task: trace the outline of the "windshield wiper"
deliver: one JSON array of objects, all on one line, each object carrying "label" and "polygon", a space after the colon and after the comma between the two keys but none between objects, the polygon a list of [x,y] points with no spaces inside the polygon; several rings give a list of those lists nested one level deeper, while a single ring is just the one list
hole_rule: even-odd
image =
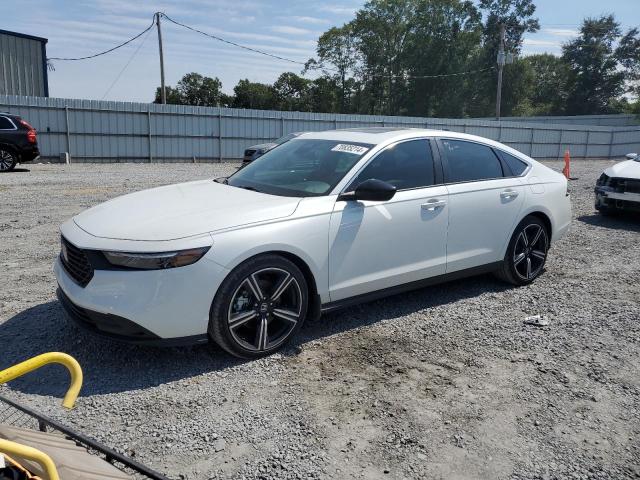
[{"label": "windshield wiper", "polygon": [[220,177],[213,180],[217,183],[225,184],[228,184],[228,177]]},{"label": "windshield wiper", "polygon": [[235,185],[236,187],[251,191],[259,192],[260,194],[260,190],[256,189],[255,187],[249,186],[245,186]]}]

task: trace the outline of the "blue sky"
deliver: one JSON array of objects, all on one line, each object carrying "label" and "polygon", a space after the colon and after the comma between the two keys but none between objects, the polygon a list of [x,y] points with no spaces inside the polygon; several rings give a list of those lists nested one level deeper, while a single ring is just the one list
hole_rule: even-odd
[{"label": "blue sky", "polygon": [[[23,0],[4,4],[0,28],[49,38],[48,57],[74,57],[88,55],[109,48],[138,33],[149,25],[154,11],[162,11],[179,21],[238,43],[304,62],[313,55],[318,36],[329,27],[349,21],[364,1],[354,0],[331,0],[327,2],[308,0],[182,0],[178,1],[124,0]],[[156,87],[159,83],[159,68],[156,30],[111,54],[81,62],[55,62],[55,71],[49,73],[50,95],[58,97],[151,102]],[[165,22],[163,32],[167,84],[173,85],[186,73],[193,71],[221,78],[225,92],[230,93],[239,79],[247,78],[253,81],[273,82],[282,71],[300,71],[295,65],[262,56],[219,43]],[[561,44],[576,34],[583,17],[611,13],[626,27],[640,24],[640,0],[536,0],[537,12],[541,25],[540,32],[525,37],[524,53],[560,53]]]}]

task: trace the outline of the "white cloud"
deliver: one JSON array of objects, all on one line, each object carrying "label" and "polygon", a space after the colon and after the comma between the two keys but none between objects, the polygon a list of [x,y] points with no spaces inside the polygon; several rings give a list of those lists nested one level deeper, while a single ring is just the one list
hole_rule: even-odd
[{"label": "white cloud", "polygon": [[326,25],[331,23],[330,21],[325,19],[309,16],[290,16],[288,17],[282,17],[282,18],[296,22],[312,24],[319,25]]},{"label": "white cloud", "polygon": [[342,5],[334,5],[329,4],[325,5],[319,6],[319,10],[329,12],[334,14],[341,15],[354,16],[358,8],[356,7],[346,7]]},{"label": "white cloud", "polygon": [[556,41],[542,40],[525,38],[522,43],[526,46],[530,46],[551,47],[560,48],[560,44]]},{"label": "white cloud", "polygon": [[540,31],[553,36],[564,37],[575,37],[579,35],[579,31],[573,29],[551,28],[544,28]]},{"label": "white cloud", "polygon": [[298,35],[309,35],[314,33],[310,30],[306,29],[297,27],[281,25],[271,26],[270,28],[272,31],[285,34]]}]

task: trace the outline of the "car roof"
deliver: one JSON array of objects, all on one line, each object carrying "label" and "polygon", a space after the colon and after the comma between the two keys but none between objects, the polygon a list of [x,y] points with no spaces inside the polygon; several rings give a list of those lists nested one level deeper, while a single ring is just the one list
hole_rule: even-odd
[{"label": "car roof", "polygon": [[446,130],[442,130],[411,128],[385,127],[372,127],[370,128],[354,128],[313,132],[305,132],[297,138],[304,139],[317,139],[364,143],[376,145],[402,139],[416,137],[431,137],[438,136],[452,138],[457,138],[480,141],[484,143],[494,143],[490,139]]}]

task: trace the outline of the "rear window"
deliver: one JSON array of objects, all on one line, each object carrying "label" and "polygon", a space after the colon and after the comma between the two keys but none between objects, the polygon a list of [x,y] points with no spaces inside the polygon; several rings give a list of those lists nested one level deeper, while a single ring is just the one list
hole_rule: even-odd
[{"label": "rear window", "polygon": [[503,160],[508,166],[514,176],[520,176],[527,168],[529,165],[516,157],[505,152],[500,150],[498,150],[499,155],[501,156]]},{"label": "rear window", "polygon": [[447,160],[448,166],[448,182],[452,183],[490,179],[503,177],[502,167],[499,160],[491,148],[482,144],[465,141],[443,139],[442,142]]},{"label": "rear window", "polygon": [[15,128],[12,122],[6,117],[0,116],[0,130],[7,130],[11,129],[12,130]]}]

